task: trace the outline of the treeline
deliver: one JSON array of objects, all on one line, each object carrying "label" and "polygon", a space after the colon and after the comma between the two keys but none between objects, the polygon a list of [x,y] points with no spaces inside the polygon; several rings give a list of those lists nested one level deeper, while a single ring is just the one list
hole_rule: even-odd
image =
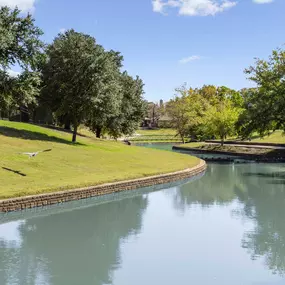
[{"label": "treeline", "polygon": [[285,50],[278,49],[273,51],[272,54],[268,60],[257,59],[254,65],[245,70],[250,79],[256,83],[256,88],[247,88],[237,91],[224,86],[218,87],[211,85],[206,85],[201,88],[193,89],[184,87],[177,89],[177,95],[167,105],[167,112],[171,118],[172,125],[177,131],[183,141],[187,138],[201,141],[207,139],[221,139],[222,144],[227,137],[234,136],[238,136],[242,139],[250,139],[252,135],[256,132],[261,136],[266,135],[273,131],[280,129],[285,130]]},{"label": "treeline", "polygon": [[[114,138],[124,135],[130,135],[136,130],[144,115],[146,106],[143,96],[143,82],[139,77],[133,78],[126,71],[122,72],[123,60],[121,53],[113,50],[107,51],[91,36],[71,30],[59,34],[50,45],[46,45],[39,39],[43,32],[35,24],[31,15],[22,16],[17,8],[12,10],[7,7],[1,7],[0,13],[0,116],[10,118],[20,112],[21,120],[48,121],[64,127],[68,129],[73,128],[72,142],[76,141],[77,130],[80,124],[83,124],[92,130],[99,138],[105,131]],[[11,76],[7,70],[16,63],[22,68],[23,72],[16,76]]]}]

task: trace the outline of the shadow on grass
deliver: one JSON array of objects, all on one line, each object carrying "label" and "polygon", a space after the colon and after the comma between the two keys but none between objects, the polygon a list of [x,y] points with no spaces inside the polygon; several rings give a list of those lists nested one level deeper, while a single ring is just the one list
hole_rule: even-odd
[{"label": "shadow on grass", "polygon": [[[55,130],[69,134],[72,136],[73,133],[72,130],[68,130],[61,127],[54,126],[50,125],[42,124],[31,123],[32,125],[39,126],[43,128],[54,130]],[[78,136],[88,138],[90,138],[90,136],[82,134],[82,132],[81,134],[79,129],[77,135]]]},{"label": "shadow on grass", "polygon": [[0,126],[0,135],[11,137],[19,138],[29,140],[36,140],[53,142],[66,144],[71,145],[85,145],[81,143],[72,143],[72,142],[65,139],[53,136],[49,136],[49,135],[43,133],[37,132],[21,129],[11,128],[13,127]]},{"label": "shadow on grass", "polygon": [[26,174],[21,172],[21,171],[11,169],[9,168],[3,167],[1,168],[7,171],[12,172],[19,175],[24,177],[27,176]]}]

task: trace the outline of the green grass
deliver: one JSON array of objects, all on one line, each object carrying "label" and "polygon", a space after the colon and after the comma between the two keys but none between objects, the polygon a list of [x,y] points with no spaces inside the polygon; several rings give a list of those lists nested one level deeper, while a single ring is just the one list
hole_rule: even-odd
[{"label": "green grass", "polygon": [[257,138],[252,139],[251,142],[266,143],[272,143],[281,144],[285,144],[285,139],[284,132],[280,130],[278,130],[272,133],[268,136],[266,136],[262,138],[257,137]]},{"label": "green grass", "polygon": [[[192,167],[200,161],[196,158],[185,155],[140,147],[128,146],[118,142],[107,141],[90,138],[78,137],[78,144],[70,144],[71,134],[29,124],[4,121],[0,121],[0,199],[62,190],[124,180],[171,172],[180,170]],[[37,157],[30,159],[19,152],[31,152],[48,149],[52,148],[52,152],[40,153]]]},{"label": "green grass", "polygon": [[181,138],[180,137],[176,135],[176,131],[173,129],[155,129],[153,130],[139,130],[135,133],[138,135],[130,139],[130,141],[137,142],[181,142]]},{"label": "green grass", "polygon": [[[251,141],[245,141],[247,142],[251,142],[252,144],[257,143],[266,143],[281,144],[285,144],[285,136],[283,131],[281,130],[277,130],[274,132],[270,133],[270,134],[263,137],[261,137],[256,133],[253,134]],[[227,139],[229,141],[235,141],[240,142],[240,139],[239,139],[235,137],[232,137]]]},{"label": "green grass", "polygon": [[178,145],[185,148],[195,148],[200,147],[205,145],[205,143],[203,142],[192,142],[190,143],[182,144]]},{"label": "green grass", "polygon": [[147,130],[140,130],[136,131],[136,133],[142,135],[147,136],[151,136],[151,135],[155,136],[160,135],[170,135],[175,136],[176,134],[176,130],[174,129],[164,128],[160,128],[162,129],[155,129],[151,130],[153,129]]}]

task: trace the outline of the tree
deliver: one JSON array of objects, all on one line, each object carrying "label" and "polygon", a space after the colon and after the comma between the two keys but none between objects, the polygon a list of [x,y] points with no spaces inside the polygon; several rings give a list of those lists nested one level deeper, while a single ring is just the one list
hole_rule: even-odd
[{"label": "tree", "polygon": [[218,98],[217,96],[218,92],[218,88],[216,86],[212,85],[204,85],[202,88],[198,89],[199,88],[193,89],[190,88],[190,94],[197,94],[197,93],[201,95],[203,99],[205,99],[208,103],[212,104],[217,102]]},{"label": "tree", "polygon": [[257,87],[255,92],[251,92],[251,95],[248,101],[250,107],[248,111],[251,123],[248,125],[249,129],[258,131],[262,136],[273,129],[280,128],[285,129],[285,54],[284,50],[279,49],[273,51],[272,54],[267,61],[265,60],[257,59],[254,66],[251,66],[244,72],[249,75],[249,79],[256,83]]},{"label": "tree", "polygon": [[0,116],[4,117],[7,116],[9,117],[10,111],[11,105],[12,107],[13,99],[12,95],[13,79],[8,75],[9,74],[5,71],[0,70],[0,112],[1,110]]},{"label": "tree", "polygon": [[206,123],[208,133],[212,135],[220,137],[222,146],[223,146],[225,138],[230,135],[235,134],[235,126],[240,114],[240,108],[234,107],[232,102],[228,99],[224,99],[226,100],[222,100],[217,104],[210,106],[208,110],[205,115],[205,125]]},{"label": "tree", "polygon": [[187,90],[185,86],[177,89],[178,95],[167,104],[167,112],[171,118],[173,128],[177,129],[177,133],[181,138],[182,142],[185,143],[185,137],[194,133],[195,130],[202,124],[202,120],[205,108],[206,100],[197,92],[192,89]]},{"label": "tree", "polygon": [[0,64],[3,69],[10,68],[8,67],[17,63],[23,68],[29,66],[33,69],[37,69],[39,62],[43,56],[43,51],[44,45],[39,38],[43,33],[39,28],[34,25],[34,20],[30,14],[24,17],[20,17],[20,10],[17,8],[13,9],[13,10],[5,6],[0,8]]},{"label": "tree", "polygon": [[107,125],[107,129],[108,133],[116,139],[121,135],[129,135],[133,134],[138,127],[142,120],[145,113],[146,105],[143,96],[144,91],[143,90],[144,85],[142,80],[137,76],[135,79],[128,75],[125,71],[121,76],[121,87],[122,99],[118,115],[111,117]]},{"label": "tree", "polygon": [[217,96],[220,102],[220,100],[223,100],[228,99],[232,102],[233,106],[242,108],[244,105],[244,100],[240,92],[237,91],[233,89],[231,89],[225,86],[222,86],[217,88]]},{"label": "tree", "polygon": [[[38,69],[44,57],[44,45],[40,38],[43,33],[39,28],[34,25],[34,20],[31,15],[21,17],[20,12],[17,8],[13,10],[7,7],[1,7],[0,10],[0,94],[0,107],[1,113],[5,113],[9,118],[12,111],[23,105],[35,102],[36,98],[34,96],[38,94],[39,80],[39,74],[35,72],[31,72]],[[16,64],[17,64],[25,70],[20,76],[12,77],[7,73],[7,69]]]},{"label": "tree", "polygon": [[96,47],[96,42],[94,38],[88,35],[82,33],[78,33],[73,30],[70,30],[63,34],[59,34],[48,48],[47,53],[48,59],[46,63],[43,67],[43,78],[44,82],[43,99],[53,110],[59,116],[68,115],[73,125],[73,131],[72,142],[76,142],[77,130],[80,123],[82,123],[99,99],[96,95],[101,90],[104,83],[102,77],[105,60],[104,53],[97,53],[101,49]]},{"label": "tree", "polygon": [[[2,86],[1,91],[0,108],[2,111],[2,113],[6,113],[7,117],[10,118],[11,113],[16,110],[20,110],[20,113],[22,113],[21,109],[22,110],[32,106],[34,107],[37,105],[37,101],[40,90],[41,84],[40,74],[37,72],[31,72],[27,70],[16,77],[12,77],[8,75],[5,71],[0,71],[0,86]],[[26,111],[28,117],[29,112]]]},{"label": "tree", "polygon": [[100,75],[97,82],[97,87],[94,91],[93,97],[97,99],[92,102],[92,108],[89,114],[87,115],[86,124],[96,135],[97,139],[101,137],[102,131],[106,131],[110,121],[114,117],[118,118],[120,111],[122,98],[123,96],[122,91],[121,76],[120,69],[122,65],[123,58],[120,53],[112,50],[109,52],[105,51],[102,46],[97,45],[96,49],[97,51],[98,62],[101,66]]}]

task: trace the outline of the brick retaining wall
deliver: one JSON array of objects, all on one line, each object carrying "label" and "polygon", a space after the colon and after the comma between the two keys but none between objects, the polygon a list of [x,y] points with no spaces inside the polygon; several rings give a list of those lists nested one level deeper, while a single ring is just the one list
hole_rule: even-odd
[{"label": "brick retaining wall", "polygon": [[182,180],[196,175],[206,170],[206,165],[205,161],[201,160],[199,164],[195,167],[181,171],[176,172],[167,174],[159,175],[143,178],[119,182],[114,183],[110,183],[91,187],[81,188],[77,189],[37,195],[8,199],[4,200],[0,200],[0,212],[6,212],[17,211],[28,208],[41,207],[43,206],[61,203],[69,201],[84,199],[96,196],[108,194],[123,191],[136,189],[144,187],[172,182],[178,180]]}]

